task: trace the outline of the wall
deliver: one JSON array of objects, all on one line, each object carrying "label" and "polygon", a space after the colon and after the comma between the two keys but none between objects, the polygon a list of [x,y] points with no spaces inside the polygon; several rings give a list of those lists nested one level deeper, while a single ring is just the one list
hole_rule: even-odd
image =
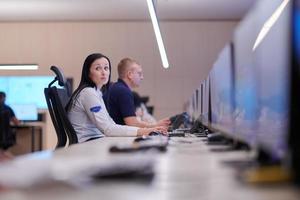
[{"label": "wall", "polygon": [[[161,22],[160,26],[165,43],[170,65],[170,69],[166,70],[162,68],[159,53],[151,23],[147,22],[46,22],[40,23],[36,22],[28,23],[0,23],[0,63],[39,63],[40,70],[30,72],[28,71],[0,71],[0,75],[51,75],[49,68],[52,65],[56,65],[62,68],[66,76],[70,77],[74,77],[75,88],[80,80],[81,69],[83,61],[87,55],[93,52],[100,52],[110,57],[113,67],[112,78],[116,81],[116,66],[119,60],[125,57],[131,57],[137,60],[142,64],[144,72],[144,81],[138,91],[142,95],[150,95],[150,104],[155,106],[155,116],[158,118],[166,117],[182,111],[184,101],[186,101],[193,91],[207,75],[218,54],[227,41],[230,39],[237,22],[233,21],[204,21],[184,22]],[[47,132],[51,132],[52,124],[47,125]],[[53,146],[53,142],[47,142],[46,147]]]}]

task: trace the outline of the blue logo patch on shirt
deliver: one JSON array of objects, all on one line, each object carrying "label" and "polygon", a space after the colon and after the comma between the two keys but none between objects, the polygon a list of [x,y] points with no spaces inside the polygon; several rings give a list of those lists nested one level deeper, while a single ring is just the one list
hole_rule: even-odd
[{"label": "blue logo patch on shirt", "polygon": [[101,106],[94,106],[96,107],[91,107],[90,110],[91,112],[95,112],[95,113],[100,111],[101,110]]}]

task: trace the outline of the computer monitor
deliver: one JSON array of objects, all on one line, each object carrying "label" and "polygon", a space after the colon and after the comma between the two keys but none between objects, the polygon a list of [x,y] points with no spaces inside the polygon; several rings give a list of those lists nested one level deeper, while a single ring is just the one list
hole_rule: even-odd
[{"label": "computer monitor", "polygon": [[210,78],[211,100],[211,128],[215,130],[223,133],[230,136],[233,136],[234,130],[233,113],[234,109],[233,82],[233,43],[228,43],[223,49],[216,60],[210,73]]},{"label": "computer monitor", "polygon": [[250,11],[239,25],[235,31],[233,36],[234,54],[234,103],[235,105],[233,114],[234,126],[234,134],[235,138],[239,141],[244,142],[253,147],[256,143],[256,138],[258,123],[259,108],[258,101],[258,81],[256,64],[254,58],[253,50],[252,49],[259,31],[256,25],[256,13],[255,8]]},{"label": "computer monitor", "polygon": [[[38,109],[47,109],[47,106],[44,94],[44,90],[48,85],[54,78],[54,76],[0,76],[0,91],[4,91],[6,94],[6,103],[9,105],[16,105],[35,104]],[[55,86],[59,87],[57,83]]]},{"label": "computer monitor", "polygon": [[193,93],[190,100],[191,103],[192,117],[193,122],[196,118],[196,111],[195,113],[196,108],[195,104],[194,93]]},{"label": "computer monitor", "polygon": [[[294,98],[294,94],[290,94],[291,82],[292,84],[290,71],[293,67],[291,64],[291,54],[294,50],[291,51],[291,37],[292,24],[291,15],[292,5],[293,1],[269,0],[264,1],[259,1],[251,12],[238,28],[234,36],[235,58],[235,98],[236,108],[234,113],[235,125],[235,130],[239,137],[252,147],[259,150],[260,159],[270,162],[280,162],[287,158],[288,146],[287,139],[291,130],[292,125],[290,115],[291,106],[290,101]],[[283,6],[284,2],[288,4]],[[281,8],[279,13],[278,8]]]},{"label": "computer monitor", "polygon": [[299,92],[300,84],[300,0],[295,0],[297,1],[293,1],[293,9],[291,17],[292,24],[291,31],[291,42],[292,46],[291,56],[292,60],[291,65],[292,63],[291,73],[290,78],[291,76],[291,96],[290,101],[291,105],[290,114],[289,129],[288,144],[290,152],[290,161],[291,161],[290,165],[293,172],[295,183],[300,184],[300,136],[299,132],[300,128],[300,122],[299,124],[300,116],[300,104],[299,106],[300,98],[300,90]]},{"label": "computer monitor", "polygon": [[[253,53],[257,68],[255,75],[258,79],[258,100],[259,104],[258,111],[259,115],[257,133],[257,143],[258,147],[268,154],[271,160],[276,161],[280,161],[284,159],[288,150],[287,141],[289,130],[290,108],[291,110],[290,99],[291,73],[291,45],[290,41],[291,31],[291,21],[292,1],[290,1],[283,9],[278,18],[263,39],[256,48]],[[269,19],[279,6],[282,5],[283,1],[268,0],[260,2],[256,8],[256,19],[260,29],[264,26],[265,22]]]},{"label": "computer monitor", "polygon": [[209,83],[209,75],[205,80],[203,84],[203,111],[201,119],[202,124],[207,127],[209,127],[210,119],[210,100]]},{"label": "computer monitor", "polygon": [[203,105],[202,106],[203,93],[202,84],[203,86],[202,82],[199,87],[194,91],[192,97],[191,96],[191,101],[192,101],[194,105],[193,112],[193,121],[199,120],[197,121],[201,120],[202,114],[202,109]]},{"label": "computer monitor", "polygon": [[199,101],[199,89],[198,87],[195,91],[194,96],[195,96],[196,108],[196,114],[197,118],[198,118],[200,114],[199,110],[200,106]]},{"label": "computer monitor", "polygon": [[203,113],[203,84],[201,83],[199,87],[198,87],[196,91],[197,99],[197,110],[196,117],[197,115],[197,120],[200,120],[201,122],[201,118]]},{"label": "computer monitor", "polygon": [[36,105],[34,104],[13,104],[9,106],[13,109],[13,110],[18,120],[25,121],[37,121],[38,119],[38,110]]},{"label": "computer monitor", "polygon": [[201,116],[203,112],[203,85],[201,82],[199,89],[199,116]]},{"label": "computer monitor", "polygon": [[198,134],[204,131],[203,123],[203,107],[204,89],[203,90],[205,83],[201,83],[200,85],[195,91],[193,96],[196,96],[197,108],[196,108],[194,116],[195,116],[191,127],[189,132],[192,134],[196,133]]}]

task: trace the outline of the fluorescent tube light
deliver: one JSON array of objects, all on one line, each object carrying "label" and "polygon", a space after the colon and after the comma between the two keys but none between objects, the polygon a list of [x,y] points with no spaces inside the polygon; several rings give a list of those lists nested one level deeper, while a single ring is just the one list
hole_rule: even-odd
[{"label": "fluorescent tube light", "polygon": [[264,24],[256,40],[252,50],[254,51],[261,42],[278,19],[286,6],[288,4],[289,0],[283,0],[283,1],[280,5],[275,11],[272,15]]},{"label": "fluorescent tube light", "polygon": [[38,69],[38,65],[34,64],[0,64],[0,70],[36,70]]},{"label": "fluorescent tube light", "polygon": [[162,38],[157,18],[154,7],[153,0],[147,0],[148,7],[151,19],[155,34],[159,50],[162,62],[163,67],[167,69],[169,66],[168,60],[165,49]]}]

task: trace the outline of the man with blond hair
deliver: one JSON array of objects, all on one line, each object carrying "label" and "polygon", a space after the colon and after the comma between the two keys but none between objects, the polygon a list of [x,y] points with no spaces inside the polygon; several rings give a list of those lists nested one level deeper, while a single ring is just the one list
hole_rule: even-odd
[{"label": "man with blond hair", "polygon": [[166,127],[170,124],[170,120],[166,118],[161,120],[156,123],[151,123],[140,121],[137,117],[135,113],[134,98],[132,91],[135,88],[139,87],[143,78],[143,74],[141,65],[136,61],[130,58],[124,58],[119,62],[118,67],[118,75],[119,77],[117,82],[112,85],[106,95],[106,102],[108,110],[110,115],[117,124],[121,124],[125,125],[141,127],[141,128],[150,127],[162,126]]}]

